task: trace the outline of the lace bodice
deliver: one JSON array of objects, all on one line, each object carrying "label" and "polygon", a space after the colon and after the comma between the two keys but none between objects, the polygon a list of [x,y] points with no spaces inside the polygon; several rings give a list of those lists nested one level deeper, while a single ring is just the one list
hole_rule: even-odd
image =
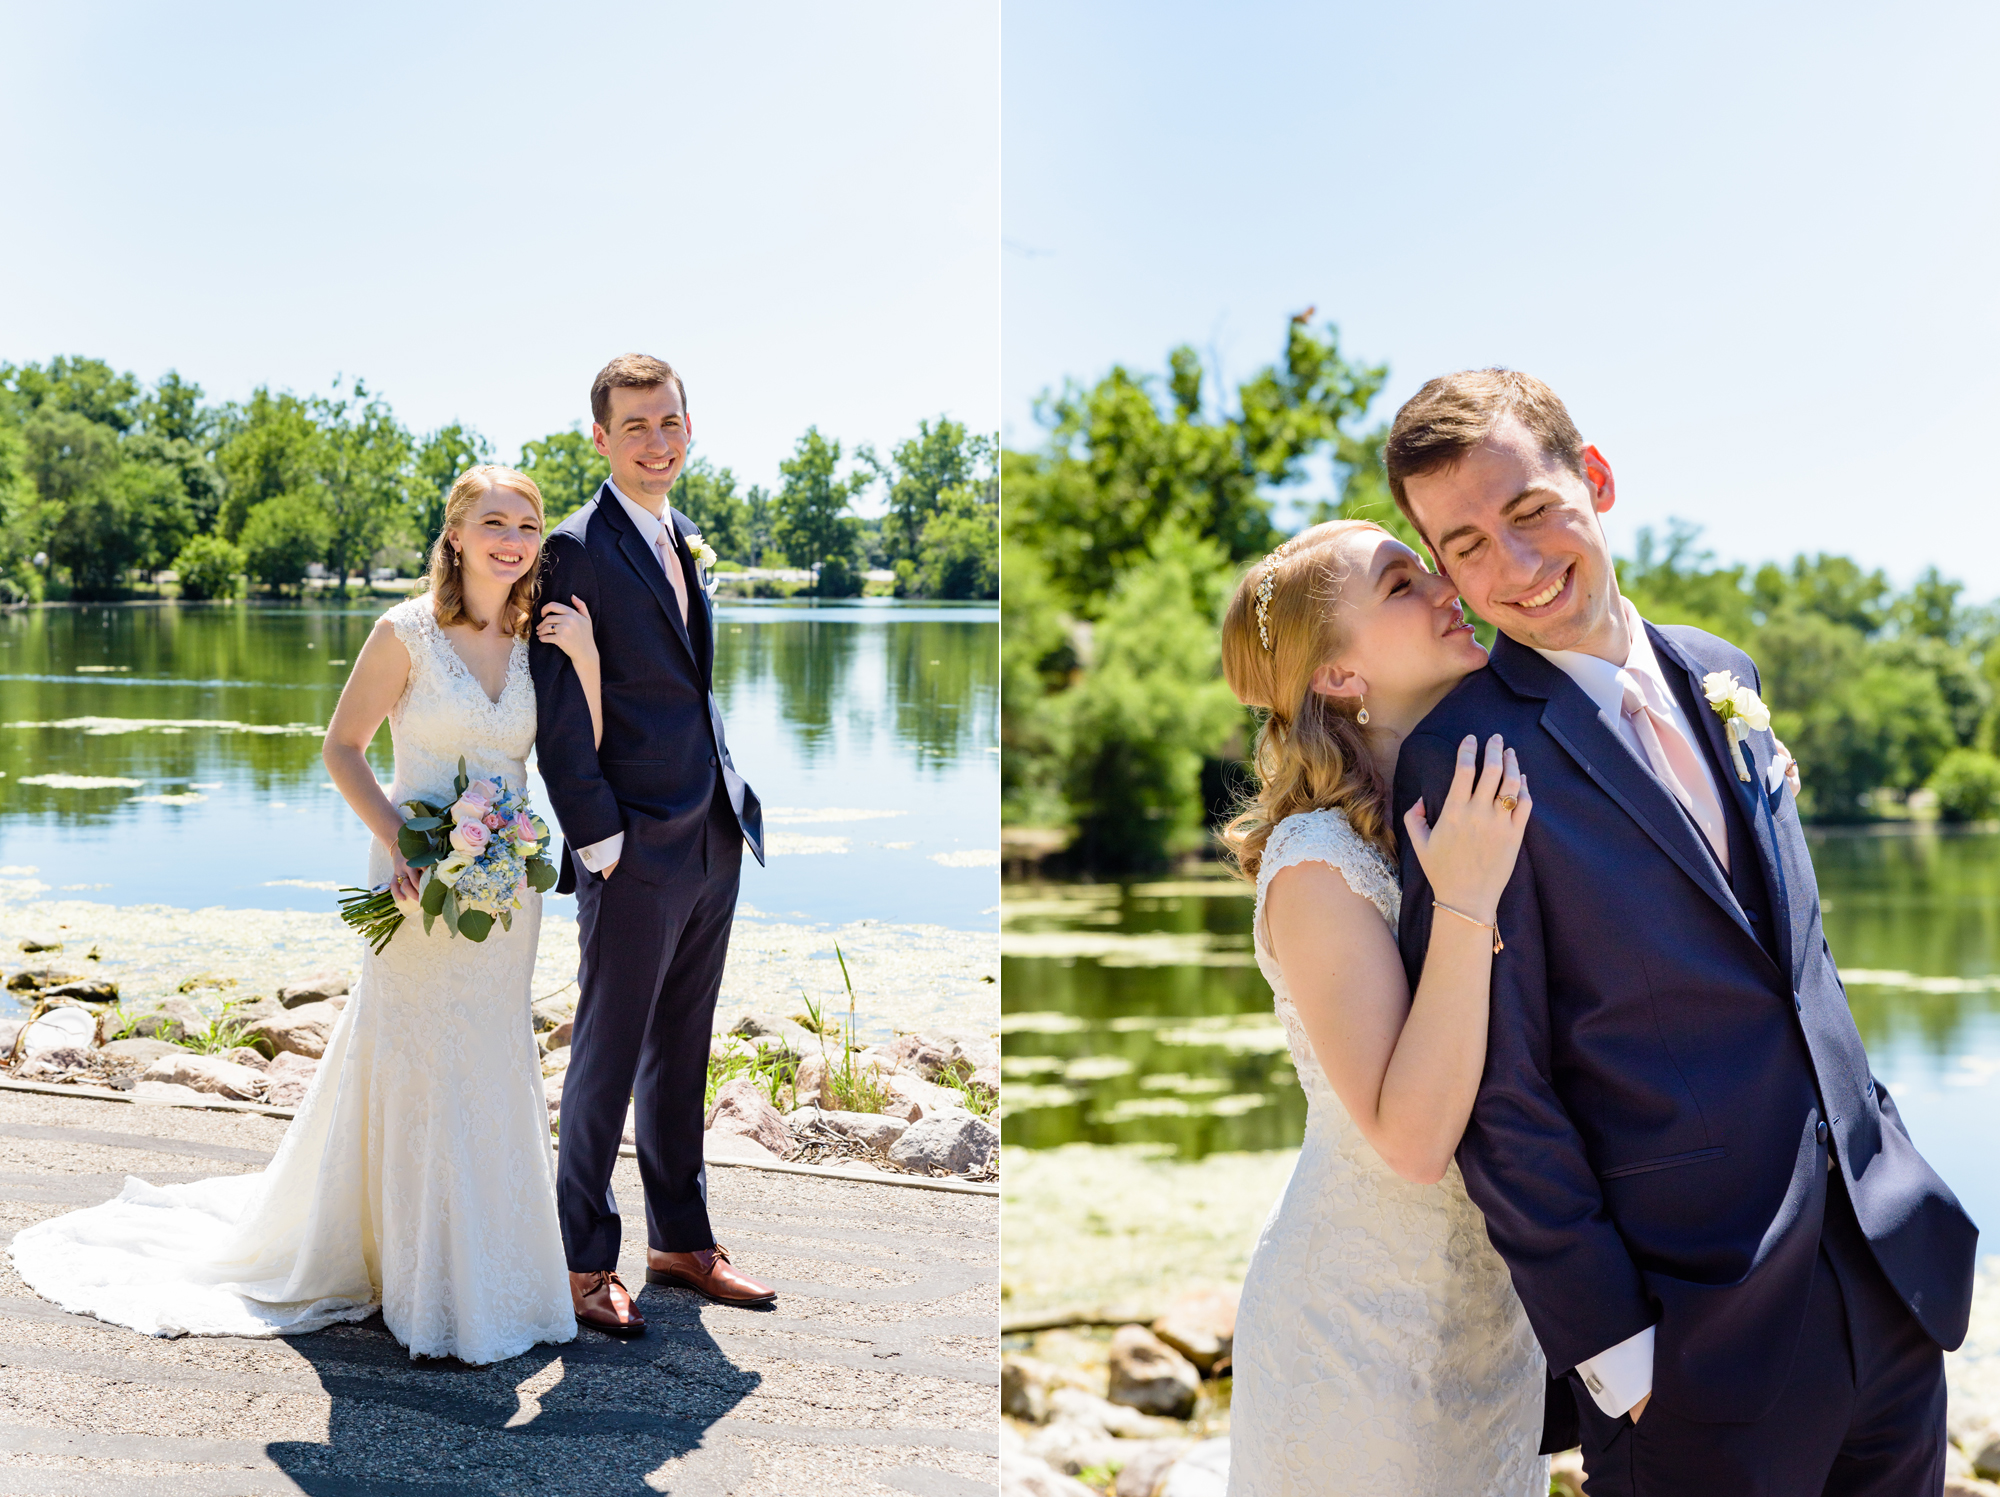
[{"label": "lace bodice", "polygon": [[449,793],[461,754],[471,775],[500,777],[516,788],[525,783],[525,761],[536,737],[536,703],[525,641],[515,640],[499,701],[492,700],[438,625],[430,596],[422,593],[388,610],[385,615],[410,657],[410,674],[403,694],[389,715],[395,760],[394,803],[413,795],[429,800]]},{"label": "lace bodice", "polygon": [[1374,905],[1394,932],[1400,916],[1401,889],[1394,871],[1384,853],[1357,833],[1342,813],[1329,808],[1287,816],[1268,836],[1258,870],[1253,941],[1257,963],[1273,990],[1275,1011],[1285,1029],[1290,1055],[1310,1104],[1317,1107],[1329,1099],[1339,1105],[1312,1048],[1269,945],[1263,907],[1271,881],[1282,870],[1306,862],[1321,862],[1339,872],[1351,890]]},{"label": "lace bodice", "polygon": [[1309,1106],[1305,1137],[1292,1177],[1262,1230],[1246,1280],[1236,1325],[1229,1497],[1351,1497],[1393,1491],[1408,1497],[1539,1497],[1548,1490],[1547,1462],[1536,1454],[1541,1432],[1544,1364],[1512,1285],[1453,1164],[1437,1185],[1416,1185],[1391,1171],[1357,1127],[1324,1075],[1268,942],[1263,908],[1271,881],[1285,868],[1316,860],[1334,869],[1394,927],[1400,915],[1400,888],[1392,864],[1335,810],[1317,810],[1285,818],[1267,839],[1257,879],[1254,948]]}]

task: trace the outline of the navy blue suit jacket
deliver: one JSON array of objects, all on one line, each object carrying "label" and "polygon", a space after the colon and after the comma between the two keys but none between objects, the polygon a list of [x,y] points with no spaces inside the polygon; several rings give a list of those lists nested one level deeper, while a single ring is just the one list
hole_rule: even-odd
[{"label": "navy blue suit jacket", "polygon": [[569,656],[535,636],[530,647],[530,665],[538,699],[537,760],[566,843],[557,892],[575,888],[570,846],[586,847],[624,831],[619,874],[662,886],[680,883],[694,860],[704,861],[704,830],[719,777],[743,836],[761,864],[763,860],[761,809],[757,797],[732,764],[713,686],[714,637],[712,609],[694,580],[699,574],[684,537],[697,529],[687,515],[669,509],[676,546],[691,587],[685,623],[654,549],[642,538],[607,485],[547,535],[538,607],[579,597],[589,609],[600,654],[603,723],[602,746],[593,743],[591,717]]},{"label": "navy blue suit jacket", "polygon": [[[1521,854],[1498,907],[1505,951],[1494,958],[1488,1061],[1457,1161],[1557,1375],[1655,1324],[1655,1397],[1696,1421],[1755,1421],[1784,1386],[1805,1312],[1828,1189],[1829,1148],[1881,1269],[1927,1334],[1948,1350],[1964,1339],[1977,1229],[1912,1143],[1866,1057],[1824,935],[1814,871],[1790,790],[1767,788],[1773,736],[1754,732],[1745,746],[1752,780],[1741,781],[1699,683],[1707,672],[1729,671],[1756,688],[1755,664],[1731,644],[1693,628],[1646,626],[1662,667],[1699,733],[1734,832],[1727,876],[1690,818],[1586,693],[1538,653],[1501,637],[1489,660],[1428,716],[1402,749],[1394,785],[1397,816],[1421,795],[1434,825],[1463,736],[1500,733],[1518,753],[1536,802]],[[1429,884],[1406,844],[1400,942],[1414,987],[1434,919]]]}]

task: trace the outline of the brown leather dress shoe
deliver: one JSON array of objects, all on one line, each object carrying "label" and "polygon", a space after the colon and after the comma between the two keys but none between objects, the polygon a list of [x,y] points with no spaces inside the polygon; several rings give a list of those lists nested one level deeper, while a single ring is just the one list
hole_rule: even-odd
[{"label": "brown leather dress shoe", "polygon": [[644,1334],[646,1322],[629,1291],[615,1272],[597,1271],[570,1274],[574,1312],[578,1322],[613,1336],[634,1337]]},{"label": "brown leather dress shoe", "polygon": [[776,1297],[775,1290],[754,1281],[733,1268],[726,1248],[717,1242],[711,1249],[689,1252],[648,1251],[647,1283],[660,1285],[677,1284],[690,1288],[720,1303],[743,1306],[772,1303]]}]

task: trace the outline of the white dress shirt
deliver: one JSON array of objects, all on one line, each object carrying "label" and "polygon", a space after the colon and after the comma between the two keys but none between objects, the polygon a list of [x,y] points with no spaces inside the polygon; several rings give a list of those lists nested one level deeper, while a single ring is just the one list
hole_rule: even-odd
[{"label": "white dress shirt", "polygon": [[[657,555],[661,554],[661,540],[665,540],[665,556],[676,564],[680,563],[670,522],[662,515],[656,516],[624,495],[612,480],[606,479],[606,487],[632,522],[649,549]],[[589,871],[600,872],[614,865],[621,857],[624,834],[622,829],[610,837],[576,850],[580,859]]]},{"label": "white dress shirt", "polygon": [[[1624,709],[1627,675],[1648,677],[1659,690],[1641,693],[1649,700],[1667,702],[1675,725],[1691,745],[1701,743],[1698,726],[1689,722],[1660,665],[1644,625],[1630,601],[1620,597],[1631,644],[1623,666],[1578,651],[1537,651],[1571,678],[1597,705],[1644,764],[1648,755]],[[1578,1364],[1577,1370],[1597,1406],[1610,1418],[1625,1414],[1652,1390],[1656,1328],[1649,1326],[1628,1339]],[[1708,759],[1697,750],[1698,762],[1713,791],[1717,789]]]}]

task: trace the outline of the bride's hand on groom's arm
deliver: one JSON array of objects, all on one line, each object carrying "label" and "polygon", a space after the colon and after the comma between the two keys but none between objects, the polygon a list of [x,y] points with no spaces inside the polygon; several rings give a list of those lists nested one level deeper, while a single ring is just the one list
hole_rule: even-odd
[{"label": "bride's hand on groom's arm", "polygon": [[1532,809],[1532,800],[1515,754],[1496,733],[1487,742],[1483,768],[1477,762],[1477,741],[1468,735],[1459,746],[1454,777],[1442,803],[1436,826],[1429,825],[1421,798],[1412,804],[1404,819],[1408,837],[1438,903],[1478,922],[1493,923],[1500,896],[1513,870]]}]

